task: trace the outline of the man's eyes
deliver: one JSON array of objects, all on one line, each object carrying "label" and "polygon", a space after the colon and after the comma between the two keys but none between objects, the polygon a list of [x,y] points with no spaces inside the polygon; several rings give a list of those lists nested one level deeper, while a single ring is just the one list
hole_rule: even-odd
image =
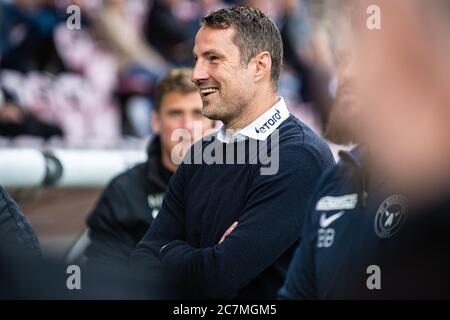
[{"label": "man's eyes", "polygon": [[221,59],[217,56],[209,56],[208,59],[210,62],[217,62]]},{"label": "man's eyes", "polygon": [[[170,111],[169,113],[168,111],[168,116],[173,117],[178,117],[183,115],[183,112],[179,111]],[[199,110],[191,113],[192,116],[196,118],[201,117],[203,116],[202,112],[203,111]]]},{"label": "man's eyes", "polygon": [[[212,55],[213,54],[209,55],[205,55],[205,59],[209,62],[215,63],[220,61],[221,59],[221,57],[217,55]],[[199,59],[198,56],[194,56],[193,59],[194,57],[194,61],[196,64]]]},{"label": "man's eyes", "polygon": [[172,111],[167,114],[171,117],[177,117],[182,115],[182,112],[178,111]]}]

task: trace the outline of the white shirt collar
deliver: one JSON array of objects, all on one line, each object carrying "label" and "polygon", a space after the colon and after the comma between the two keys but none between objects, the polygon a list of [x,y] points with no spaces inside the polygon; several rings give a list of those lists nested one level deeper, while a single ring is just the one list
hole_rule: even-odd
[{"label": "white shirt collar", "polygon": [[246,127],[237,132],[233,132],[232,130],[225,130],[225,126],[222,126],[220,130],[217,133],[217,139],[223,143],[228,143],[240,141],[250,138],[258,140],[265,140],[288,118],[290,114],[283,98],[279,97],[277,103]]}]

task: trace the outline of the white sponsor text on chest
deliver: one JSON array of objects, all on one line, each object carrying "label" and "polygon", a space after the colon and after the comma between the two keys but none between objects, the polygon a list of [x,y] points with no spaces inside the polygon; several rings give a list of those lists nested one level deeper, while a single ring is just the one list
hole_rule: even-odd
[{"label": "white sponsor text on chest", "polygon": [[255,129],[256,133],[264,133],[267,131],[265,130],[270,130],[270,127],[275,125],[280,119],[281,121],[281,113],[277,108],[275,114],[271,115],[273,116],[267,120],[259,129],[256,126]]}]

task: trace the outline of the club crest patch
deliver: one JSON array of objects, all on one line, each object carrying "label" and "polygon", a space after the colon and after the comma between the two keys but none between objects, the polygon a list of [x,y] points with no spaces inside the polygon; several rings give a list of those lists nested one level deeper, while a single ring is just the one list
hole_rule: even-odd
[{"label": "club crest patch", "polygon": [[376,214],[374,224],[374,230],[376,234],[379,238],[388,238],[392,236],[399,231],[405,220],[407,211],[407,198],[401,195],[392,195],[383,201]]}]

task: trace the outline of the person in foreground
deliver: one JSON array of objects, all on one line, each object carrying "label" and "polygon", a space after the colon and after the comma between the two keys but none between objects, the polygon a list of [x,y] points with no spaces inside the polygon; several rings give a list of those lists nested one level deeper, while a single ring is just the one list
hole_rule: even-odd
[{"label": "person in foreground", "polygon": [[[355,14],[368,2],[362,1],[355,5],[353,15],[345,21],[354,21],[353,28],[346,28],[341,46],[338,100],[327,132],[345,140],[362,144],[350,153],[342,153],[340,162],[322,177],[306,215],[302,240],[290,266],[285,283],[279,292],[280,299],[448,299],[450,295],[450,278],[447,271],[450,266],[448,231],[450,227],[450,195],[448,186],[440,188],[448,176],[448,143],[437,133],[446,128],[441,119],[448,119],[448,113],[436,102],[445,97],[446,91],[427,91],[424,83],[440,83],[436,73],[423,74],[422,70],[431,69],[438,65],[449,67],[448,59],[428,59],[415,45],[418,37],[427,34],[409,29],[407,21],[421,21],[421,15],[437,8],[426,8],[418,1],[379,2],[384,4],[384,37],[366,32],[354,32],[356,28],[365,29],[365,21]],[[414,130],[408,134],[428,139],[429,145],[419,145],[417,141],[405,142],[408,133],[391,126],[392,120],[402,129],[407,122]],[[414,59],[420,69],[403,69],[399,59]],[[382,45],[389,63],[380,57],[375,58],[369,52],[379,52]],[[382,65],[391,66],[387,79],[383,68],[376,67],[380,59]],[[394,85],[390,78],[400,80],[396,90],[390,90]],[[425,97],[429,103],[425,109],[418,102]],[[418,162],[424,165],[420,171],[411,170]],[[364,87],[368,82],[379,85],[375,93],[372,86]],[[418,112],[420,116],[407,116],[407,110]],[[436,179],[432,172],[437,169],[440,173],[441,179]],[[436,19],[434,27],[438,29],[448,24],[441,25]],[[447,158],[447,165],[440,164],[442,156]],[[431,152],[427,154],[415,153],[420,150]],[[440,152],[432,152],[438,145]],[[397,19],[401,11],[403,19]],[[365,89],[371,94],[369,100]],[[399,157],[403,160],[400,168]],[[362,80],[362,70],[366,71]]]}]

